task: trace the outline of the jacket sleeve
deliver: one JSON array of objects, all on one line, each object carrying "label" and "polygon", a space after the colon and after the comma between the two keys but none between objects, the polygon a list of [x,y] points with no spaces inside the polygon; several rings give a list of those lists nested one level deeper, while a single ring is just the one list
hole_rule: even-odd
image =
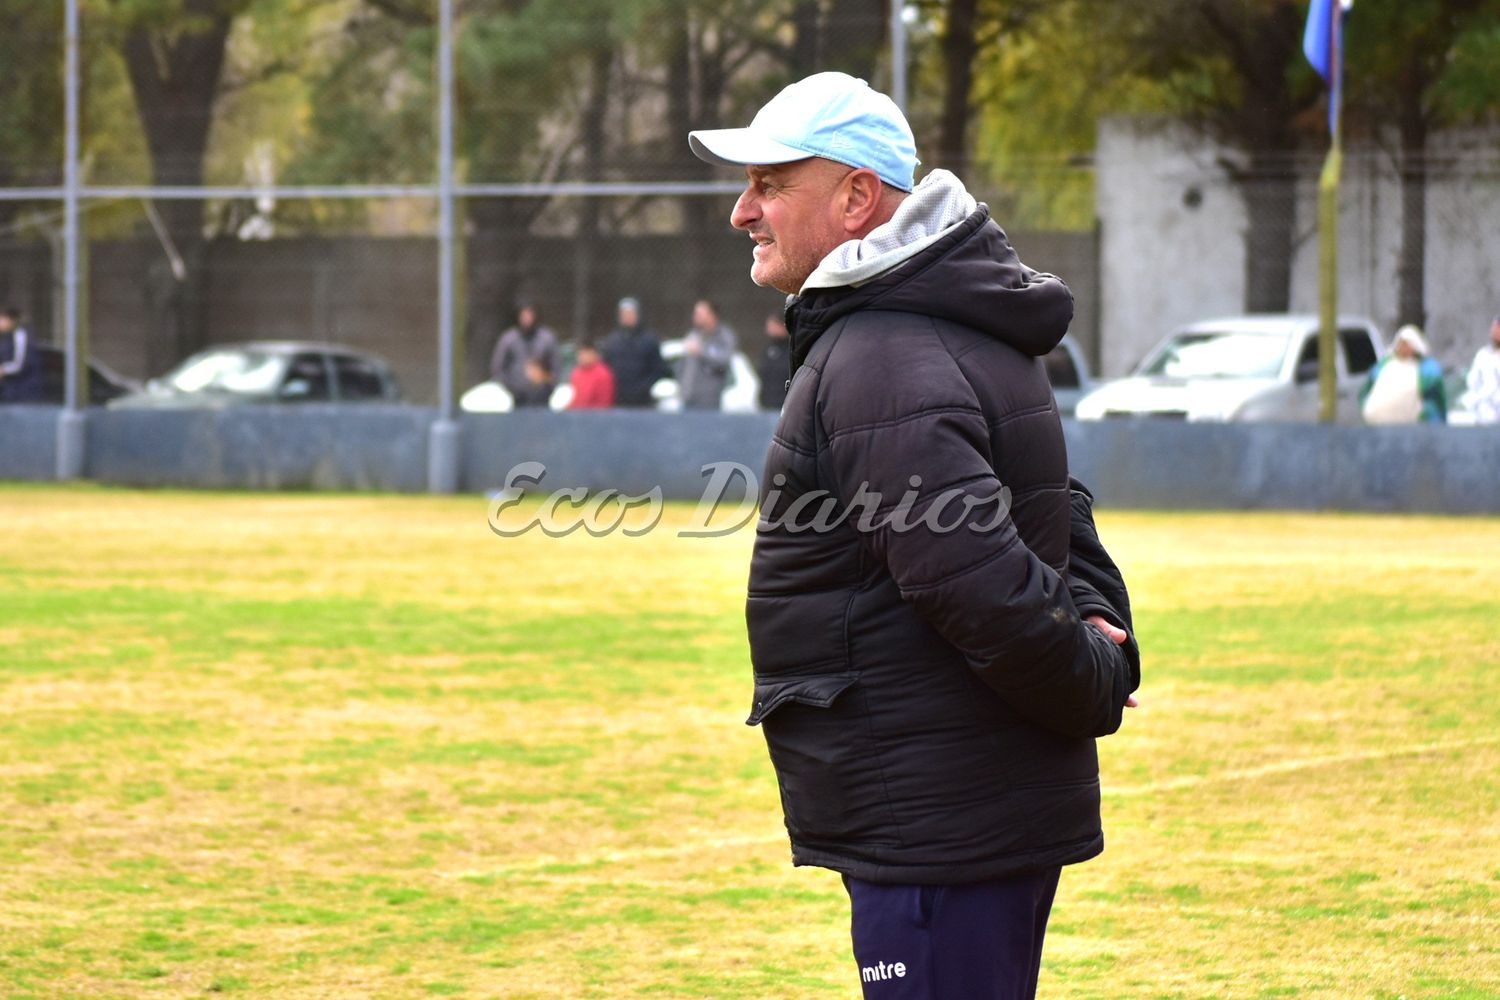
[{"label": "jacket sleeve", "polygon": [[990,464],[988,424],[973,391],[945,351],[852,366],[837,378],[820,378],[818,409],[828,468],[821,471],[869,552],[891,574],[904,600],[964,656],[975,673],[1023,716],[1047,728],[1075,737],[1104,735],[1118,728],[1131,672],[1125,652],[1079,615],[1064,579],[1026,548],[1009,514],[1009,497]]},{"label": "jacket sleeve", "polygon": [[1070,594],[1080,617],[1100,616],[1128,633],[1125,643],[1120,646],[1128,666],[1125,694],[1133,693],[1140,686],[1140,653],[1134,628],[1128,592],[1122,574],[1098,537],[1092,514],[1093,495],[1078,479],[1070,477],[1070,542],[1068,582]]},{"label": "jacket sleeve", "polygon": [[556,383],[559,367],[559,345],[556,335],[548,328],[545,342],[540,345],[540,360],[546,369],[549,379]]},{"label": "jacket sleeve", "polygon": [[715,375],[722,375],[728,371],[737,346],[737,338],[731,329],[721,326],[714,334],[703,339],[703,351],[702,360],[707,369]]},{"label": "jacket sleeve", "polygon": [[1446,388],[1440,363],[1431,358],[1424,358],[1421,364],[1422,374],[1422,395],[1426,401],[1430,402],[1440,422],[1446,422],[1448,409]]},{"label": "jacket sleeve", "polygon": [[10,376],[19,374],[27,364],[28,342],[28,336],[25,328],[17,326],[13,333],[13,356],[10,361],[0,365],[0,375]]},{"label": "jacket sleeve", "polygon": [[1381,358],[1371,370],[1361,386],[1358,396],[1358,401],[1362,405],[1368,397],[1386,362],[1387,358]]},{"label": "jacket sleeve", "polygon": [[[509,337],[509,331],[505,331],[498,339],[492,352],[490,363],[490,374],[493,381],[505,384],[505,376],[511,345]],[[507,383],[506,388],[511,388]]]}]

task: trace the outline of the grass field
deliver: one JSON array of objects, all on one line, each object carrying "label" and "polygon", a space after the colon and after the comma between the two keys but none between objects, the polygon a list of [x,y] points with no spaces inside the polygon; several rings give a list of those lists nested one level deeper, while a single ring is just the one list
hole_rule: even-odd
[{"label": "grass field", "polygon": [[[0,997],[628,997],[855,998],[845,899],[835,875],[791,867],[760,733],[742,725],[750,697],[741,601],[751,537],[675,538],[683,508],[647,537],[494,537],[481,499],[141,493],[93,488],[3,487],[0,498]],[[1333,516],[1104,513],[1100,529],[1131,580],[1147,680],[1124,732],[1102,744],[1108,850],[1099,860],[1066,871],[1053,917],[1041,990],[1044,997],[1500,997],[1500,520]]]}]

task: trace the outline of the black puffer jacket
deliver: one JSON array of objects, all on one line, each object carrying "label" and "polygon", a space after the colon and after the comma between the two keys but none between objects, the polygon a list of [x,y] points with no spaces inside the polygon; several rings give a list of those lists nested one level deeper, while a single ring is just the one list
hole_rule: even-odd
[{"label": "black puffer jacket", "polygon": [[[795,864],[819,865],[875,881],[939,883],[970,881],[1087,859],[1102,850],[1096,736],[1114,732],[1139,673],[1134,641],[1118,648],[1079,615],[1097,613],[1130,628],[1124,584],[1094,534],[1087,493],[1071,491],[1060,421],[1039,357],[1058,343],[1071,319],[1072,297],[1060,280],[1025,268],[982,206],[961,225],[894,271],[859,287],[812,291],[789,307],[794,379],[767,458],[746,612],[756,684],[750,723],[762,725],[779,779]],[[805,530],[826,495],[829,512],[850,514],[833,530]],[[1091,565],[1082,577],[1068,573],[1071,546]],[[906,497],[905,530],[885,516]],[[951,530],[965,499],[971,506],[966,524]],[[876,492],[885,499],[878,511],[866,501]]]}]

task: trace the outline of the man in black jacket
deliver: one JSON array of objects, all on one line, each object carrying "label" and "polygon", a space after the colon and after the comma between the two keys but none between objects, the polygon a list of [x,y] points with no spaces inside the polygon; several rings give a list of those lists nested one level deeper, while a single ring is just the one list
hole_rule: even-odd
[{"label": "man in black jacket", "polygon": [[766,342],[757,366],[757,373],[760,380],[758,403],[761,409],[778,411],[785,401],[788,383],[790,343],[784,313],[779,311],[767,316],[765,323]]},{"label": "man in black jacket", "polygon": [[761,725],[776,770],[795,862],[842,872],[852,902],[854,951],[866,997],[979,999],[1034,996],[1043,935],[1061,866],[1089,859],[1103,850],[1096,737],[1116,731],[1140,676],[1123,579],[1096,538],[1087,491],[1070,479],[1059,416],[1040,360],[1068,329],[1073,299],[1061,280],[1023,266],[1002,232],[953,175],[939,169],[914,186],[915,145],[905,118],[889,99],[844,74],[824,73],[791,85],[762,109],[749,128],[693,132],[691,147],[703,160],[744,165],[748,181],[730,220],[754,240],[751,279],[787,293],[793,379],[768,455],[746,610],[756,687],[749,723]]},{"label": "man in black jacket", "polygon": [[658,380],[671,377],[671,371],[662,357],[660,343],[655,333],[642,322],[640,302],[632,296],[620,300],[617,307],[618,323],[601,344],[603,360],[615,377],[615,404],[620,407],[645,408],[655,406],[651,393],[652,387]]}]

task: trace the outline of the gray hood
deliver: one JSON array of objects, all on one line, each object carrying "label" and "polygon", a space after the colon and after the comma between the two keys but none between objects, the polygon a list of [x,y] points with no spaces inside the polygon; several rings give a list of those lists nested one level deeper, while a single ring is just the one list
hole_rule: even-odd
[{"label": "gray hood", "polygon": [[903,201],[889,221],[873,230],[864,238],[845,242],[829,253],[804,283],[800,294],[819,288],[856,287],[897,267],[959,226],[976,210],[977,202],[957,177],[949,171],[938,169],[929,173]]}]

